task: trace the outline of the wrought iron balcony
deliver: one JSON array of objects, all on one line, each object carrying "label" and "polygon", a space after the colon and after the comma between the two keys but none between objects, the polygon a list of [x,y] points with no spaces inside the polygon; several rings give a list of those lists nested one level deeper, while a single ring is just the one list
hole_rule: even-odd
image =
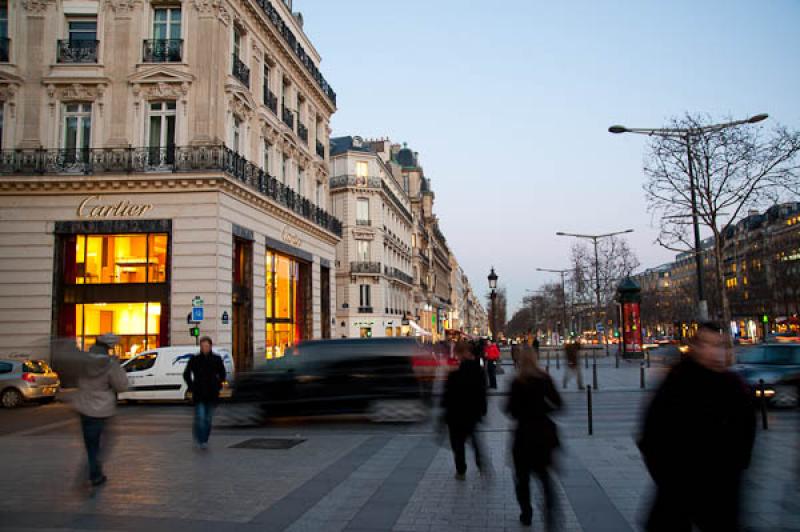
[{"label": "wrought iron balcony", "polygon": [[361,313],[373,313],[373,307],[369,306],[364,306],[366,307],[358,307],[358,312]]},{"label": "wrought iron balcony", "polygon": [[325,151],[324,146],[318,139],[316,142],[316,152],[319,157],[324,159],[325,157]]},{"label": "wrought iron balcony", "polygon": [[294,116],[292,111],[284,105],[282,108],[282,120],[290,129],[294,129]]},{"label": "wrought iron balcony", "polygon": [[263,90],[263,98],[265,106],[269,108],[277,116],[277,97],[269,88],[265,86]]},{"label": "wrought iron balcony", "polygon": [[182,49],[183,39],[148,39],[143,41],[143,62],[148,63],[178,62],[182,62]]},{"label": "wrought iron balcony", "polygon": [[381,265],[379,262],[355,261],[350,263],[350,269],[351,273],[374,274],[381,274]]},{"label": "wrought iron balcony", "polygon": [[347,187],[372,188],[381,189],[381,179],[378,177],[368,177],[349,175],[333,176],[329,181],[329,185],[331,189]]},{"label": "wrought iron balcony", "polygon": [[199,145],[191,146],[108,148],[74,149],[33,149],[0,151],[0,175],[20,175],[27,177],[46,174],[76,175],[100,175],[142,173],[181,173],[222,172],[303,218],[338,236],[342,236],[342,226],[339,220],[307,199],[266,173],[259,167],[222,145]]},{"label": "wrought iron balcony", "polygon": [[393,278],[399,280],[408,284],[413,284],[414,280],[412,276],[409,275],[394,267],[389,270],[388,275]]},{"label": "wrought iron balcony", "polygon": [[9,62],[10,56],[10,49],[11,39],[7,38],[0,38],[0,62]]},{"label": "wrought iron balcony", "polygon": [[97,63],[98,59],[99,40],[57,40],[57,63]]},{"label": "wrought iron balcony", "polygon": [[356,225],[361,226],[371,226],[372,224],[371,220],[359,219],[356,220]]},{"label": "wrought iron balcony", "polygon": [[308,130],[305,125],[303,125],[298,119],[298,135],[303,141],[307,143],[308,141]]},{"label": "wrought iron balcony", "polygon": [[232,74],[244,85],[249,88],[250,84],[250,70],[238,57],[234,55],[233,58]]}]

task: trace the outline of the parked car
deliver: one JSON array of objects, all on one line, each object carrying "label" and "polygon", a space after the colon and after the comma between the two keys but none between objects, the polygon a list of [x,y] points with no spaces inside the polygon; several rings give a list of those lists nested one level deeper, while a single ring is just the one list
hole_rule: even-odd
[{"label": "parked car", "polygon": [[429,348],[425,348],[413,338],[394,337],[389,338],[323,340],[302,342],[281,358],[270,360],[249,372],[237,376],[233,396],[234,402],[259,404],[264,416],[353,413],[365,413],[375,421],[409,421],[422,419],[427,415],[431,394],[436,377],[444,374],[447,361],[438,359]]},{"label": "parked car", "polygon": [[[173,347],[163,347],[146,351],[128,360],[122,364],[122,368],[126,371],[128,379],[128,390],[117,395],[120,400],[187,400],[190,396],[183,378],[183,373],[189,359],[199,353],[199,346],[175,346]],[[229,383],[234,377],[234,366],[232,357],[228,352],[216,350],[214,352],[222,357],[229,380],[223,385],[221,397],[230,397],[231,391]]]},{"label": "parked car", "polygon": [[779,407],[794,407],[798,405],[798,386],[800,386],[800,345],[784,344],[763,344],[759,346],[742,348],[737,351],[736,364],[732,367],[752,388],[754,397],[760,397],[759,380],[763,380],[765,385],[764,396],[767,400],[769,405]]},{"label": "parked car", "polygon": [[59,375],[52,370],[44,360],[0,360],[0,404],[7,409],[17,407],[28,401],[35,401],[43,403],[50,402],[54,399],[60,385]]}]

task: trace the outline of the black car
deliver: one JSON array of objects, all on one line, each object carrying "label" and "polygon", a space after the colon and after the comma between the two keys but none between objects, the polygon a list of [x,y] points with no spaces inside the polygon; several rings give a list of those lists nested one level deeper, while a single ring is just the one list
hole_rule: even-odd
[{"label": "black car", "polygon": [[800,345],[780,344],[766,344],[757,346],[742,348],[737,351],[736,364],[732,369],[738,373],[751,387],[756,398],[760,397],[759,381],[763,379],[765,388],[764,395],[770,405],[780,407],[796,407],[798,403],[798,388],[800,384]]},{"label": "black car", "polygon": [[438,363],[432,352],[412,338],[404,337],[324,340],[302,342],[279,358],[271,360],[248,372],[237,375],[233,396],[234,402],[259,404],[265,416],[367,413],[371,419],[378,421],[408,421],[423,419],[427,414],[430,402],[433,378],[438,369]]}]

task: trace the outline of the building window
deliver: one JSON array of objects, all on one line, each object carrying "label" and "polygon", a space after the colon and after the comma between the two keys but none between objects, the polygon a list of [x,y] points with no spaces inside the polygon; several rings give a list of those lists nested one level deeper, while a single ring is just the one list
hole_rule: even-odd
[{"label": "building window", "polygon": [[240,150],[241,142],[241,121],[238,117],[234,115],[232,125],[232,148],[234,152],[238,154]]},{"label": "building window", "polygon": [[182,39],[181,28],[181,8],[177,7],[173,8],[160,8],[154,9],[153,28],[153,38],[159,40],[175,40]]},{"label": "building window", "polygon": [[235,59],[241,59],[242,36],[240,31],[238,27],[234,26],[233,33],[233,55]]},{"label": "building window", "polygon": [[5,102],[0,101],[0,150],[2,150],[3,146],[4,119],[4,110]]},{"label": "building window", "polygon": [[91,143],[91,127],[92,103],[69,103],[64,105],[64,115],[62,145],[66,157],[71,159],[88,160],[88,153]]},{"label": "building window", "polygon": [[263,146],[263,159],[262,157],[263,165],[263,169],[265,173],[270,174],[270,155],[271,147],[270,142],[264,141]]},{"label": "building window", "polygon": [[298,169],[296,181],[296,192],[304,196],[304,186],[305,172],[303,168],[299,167]]},{"label": "building window", "polygon": [[281,182],[285,184],[286,184],[288,176],[288,159],[286,155],[282,155],[281,172]]},{"label": "building window", "polygon": [[7,0],[0,0],[0,62],[8,62],[10,59],[10,42],[8,36],[8,4]]},{"label": "building window", "polygon": [[358,198],[356,206],[356,221],[357,225],[368,225],[370,220],[369,213],[369,200],[366,198]]},{"label": "building window", "polygon": [[266,256],[266,359],[283,357],[289,347],[310,336],[308,329],[310,322],[309,316],[311,311],[310,298],[310,269],[308,265],[291,257],[268,250]]},{"label": "building window", "polygon": [[360,178],[366,178],[368,175],[368,163],[365,161],[356,161],[356,176]]},{"label": "building window", "polygon": [[93,47],[97,39],[97,23],[96,19],[85,18],[68,20],[68,35],[70,43],[82,47]]},{"label": "building window", "polygon": [[371,286],[362,284],[360,287],[360,308],[371,308]]},{"label": "building window", "polygon": [[149,146],[150,164],[170,164],[174,162],[176,110],[176,101],[166,101],[164,102],[151,102],[149,112],[149,131],[148,138]]},{"label": "building window", "polygon": [[365,240],[358,240],[357,243],[357,260],[360,261],[366,262],[370,261],[370,242]]}]

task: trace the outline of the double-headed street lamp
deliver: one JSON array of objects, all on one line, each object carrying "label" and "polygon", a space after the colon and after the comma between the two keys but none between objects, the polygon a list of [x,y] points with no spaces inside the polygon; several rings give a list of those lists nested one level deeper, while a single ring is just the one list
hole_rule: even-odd
[{"label": "double-headed street lamp", "polygon": [[615,134],[628,133],[634,133],[644,135],[683,139],[686,145],[688,164],[688,171],[694,240],[694,250],[697,282],[698,304],[698,320],[703,321],[708,320],[708,308],[704,290],[700,235],[696,194],[696,187],[693,170],[692,143],[693,139],[704,134],[742,125],[758,123],[768,118],[766,113],[753,116],[747,119],[699,127],[685,128],[629,128],[619,125],[610,126],[608,131]]},{"label": "double-headed street lamp", "polygon": [[496,325],[495,318],[496,314],[495,310],[496,304],[496,295],[497,281],[498,277],[495,271],[493,265],[488,276],[488,281],[491,292],[490,291],[491,305],[491,328],[492,338],[496,340]]},{"label": "double-headed street lamp", "polygon": [[568,325],[567,324],[566,299],[565,282],[565,275],[571,271],[567,269],[561,270],[556,269],[536,268],[536,271],[543,272],[558,273],[561,277],[562,299],[562,331],[563,335],[562,339],[562,343],[566,341]]},{"label": "double-headed street lamp", "polygon": [[[614,236],[634,232],[633,228],[621,231],[613,232],[604,234],[594,235],[578,234],[562,232],[557,232],[556,236],[566,236],[592,240],[594,248],[595,262],[595,281],[596,303],[596,326],[600,316],[600,309],[601,305],[600,298],[599,258],[598,249],[598,240],[605,238],[609,238]],[[609,356],[608,334],[604,327],[605,348],[606,356]]]}]

